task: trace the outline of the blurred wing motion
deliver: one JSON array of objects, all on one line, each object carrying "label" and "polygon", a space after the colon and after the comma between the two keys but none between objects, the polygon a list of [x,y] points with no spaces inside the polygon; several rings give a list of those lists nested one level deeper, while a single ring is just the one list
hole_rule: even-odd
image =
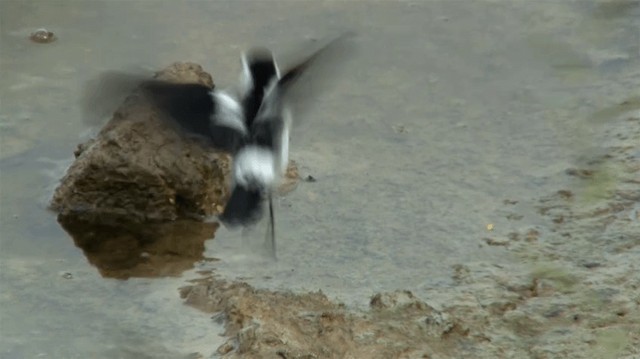
[{"label": "blurred wing motion", "polygon": [[243,72],[240,97],[243,108],[245,125],[248,131],[245,142],[234,158],[234,183],[231,196],[220,219],[228,226],[252,226],[263,216],[264,201],[268,201],[269,220],[267,232],[267,243],[274,257],[276,253],[275,230],[275,218],[273,206],[273,191],[278,185],[288,166],[289,136],[292,123],[292,106],[296,111],[307,109],[309,104],[313,103],[316,91],[323,86],[313,86],[320,77],[329,77],[327,66],[344,53],[339,46],[346,36],[340,36],[322,44],[283,71],[279,68],[271,51],[263,48],[255,48],[242,55]]},{"label": "blurred wing motion", "polygon": [[192,135],[205,138],[214,148],[234,153],[239,149],[247,133],[241,104],[234,98],[225,92],[202,85],[196,84],[177,84],[154,80],[143,82],[140,87],[144,94],[153,102],[155,106],[169,115],[179,126],[183,130]]},{"label": "blurred wing motion", "polygon": [[293,60],[281,61],[284,65],[285,70],[280,82],[280,91],[284,93],[287,106],[294,114],[294,127],[299,124],[318,101],[319,97],[332,90],[332,85],[344,76],[345,63],[353,55],[355,48],[353,41],[348,41],[355,35],[349,31],[338,36],[322,40],[316,40],[295,53],[282,57]]},{"label": "blurred wing motion", "polygon": [[308,109],[329,77],[336,77],[334,66],[347,52],[343,41],[351,34],[346,34],[314,46],[284,71],[279,68],[271,51],[263,48],[255,48],[242,55],[242,76],[239,94],[234,95],[198,84],[183,84],[153,79],[143,75],[109,72],[88,83],[82,103],[84,120],[94,124],[110,114],[126,96],[136,89],[180,129],[186,134],[206,139],[213,147],[232,153],[234,158],[232,194],[219,220],[229,226],[251,226],[262,218],[264,202],[268,199],[269,209],[269,225],[268,234],[272,250],[275,257],[275,228],[272,195],[288,165],[289,135],[292,122],[292,109],[298,114]]},{"label": "blurred wing motion", "polygon": [[[311,82],[315,79],[306,75],[311,74],[319,75],[313,68],[327,68],[319,65],[330,63],[333,57],[328,55],[334,54],[346,36],[340,36],[324,43],[283,71],[279,68],[271,51],[263,48],[254,48],[242,56],[243,72],[240,96],[245,116],[245,123],[248,133],[246,141],[234,158],[234,186],[231,197],[220,219],[229,226],[241,225],[245,226],[252,225],[261,218],[265,199],[269,199],[270,222],[273,222],[272,190],[279,185],[279,180],[285,172],[288,164],[289,134],[292,123],[291,104],[300,98],[312,95],[312,84],[305,86],[298,86],[303,82]],[[242,204],[234,202],[243,200],[249,197],[260,201],[249,201]],[[270,223],[270,233],[273,238],[275,231],[274,223]],[[301,102],[310,103],[315,99],[309,98]]]},{"label": "blurred wing motion", "polygon": [[101,74],[97,77],[86,82],[82,89],[82,96],[80,101],[80,105],[83,121],[89,125],[99,125],[105,122],[130,94],[144,82],[151,77],[141,73],[128,73],[112,71],[108,71]]},{"label": "blurred wing motion", "polygon": [[96,79],[89,82],[85,87],[81,106],[85,122],[93,125],[99,123],[113,112],[124,100],[128,95],[137,90],[157,109],[166,114],[168,120],[186,135],[205,139],[212,147],[234,153],[238,150],[247,132],[245,127],[241,104],[234,98],[225,92],[198,84],[184,84],[152,79],[145,75],[110,71],[102,74]]}]

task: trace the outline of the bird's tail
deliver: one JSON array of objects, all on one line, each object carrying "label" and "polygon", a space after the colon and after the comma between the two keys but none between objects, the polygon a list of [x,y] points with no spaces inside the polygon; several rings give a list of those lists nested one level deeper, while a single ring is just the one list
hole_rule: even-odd
[{"label": "bird's tail", "polygon": [[263,208],[263,197],[262,192],[258,189],[250,189],[236,185],[234,188],[223,212],[219,218],[224,224],[231,227],[240,226],[245,226],[253,224],[258,221],[261,216]]}]

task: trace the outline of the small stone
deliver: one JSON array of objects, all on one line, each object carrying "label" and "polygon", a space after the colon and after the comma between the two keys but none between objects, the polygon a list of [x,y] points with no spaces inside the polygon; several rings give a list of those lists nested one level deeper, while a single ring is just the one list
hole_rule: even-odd
[{"label": "small stone", "polygon": [[370,308],[377,310],[388,310],[392,309],[413,307],[416,308],[427,308],[426,304],[413,295],[413,293],[407,290],[397,290],[397,291],[385,293],[379,293],[373,296],[370,301]]},{"label": "small stone", "polygon": [[573,193],[571,191],[567,190],[560,190],[556,192],[558,193],[557,194],[561,196],[563,199],[568,200],[572,198],[573,197]]},{"label": "small stone", "polygon": [[219,347],[218,346],[217,353],[223,355],[228,353],[232,351],[234,348],[230,341],[227,341]]},{"label": "small stone", "polygon": [[526,241],[531,242],[537,240],[538,237],[540,233],[537,230],[533,229],[529,229],[526,233],[525,237]]},{"label": "small stone", "polygon": [[514,241],[518,241],[520,238],[520,234],[517,232],[510,232],[508,235],[509,240]]},{"label": "small stone", "polygon": [[448,313],[434,311],[430,314],[423,318],[420,318],[429,336],[440,337],[444,334],[450,332],[453,328],[455,324],[450,317]]},{"label": "small stone", "polygon": [[43,28],[39,28],[34,32],[30,34],[30,40],[37,43],[50,43],[56,40],[56,37],[54,33],[47,30],[47,29]]},{"label": "small stone", "polygon": [[238,343],[238,353],[247,353],[252,346],[253,346],[257,339],[256,331],[257,327],[257,324],[255,324],[242,328],[236,335],[236,339]]},{"label": "small stone", "polygon": [[452,267],[454,272],[452,276],[453,279],[458,282],[461,282],[470,277],[470,269],[465,265],[461,264],[457,264]]},{"label": "small stone", "polygon": [[569,168],[565,172],[567,175],[582,178],[589,178],[593,176],[594,172],[594,170]]},{"label": "small stone", "polygon": [[487,245],[494,246],[507,246],[509,243],[509,239],[507,238],[493,238],[485,237],[487,238],[483,238],[483,240]]},{"label": "small stone", "polygon": [[392,127],[395,132],[399,134],[405,133],[407,132],[405,126],[403,125],[393,125]]},{"label": "small stone", "polygon": [[602,264],[598,262],[588,262],[581,265],[584,267],[590,269],[597,268],[601,266]]}]

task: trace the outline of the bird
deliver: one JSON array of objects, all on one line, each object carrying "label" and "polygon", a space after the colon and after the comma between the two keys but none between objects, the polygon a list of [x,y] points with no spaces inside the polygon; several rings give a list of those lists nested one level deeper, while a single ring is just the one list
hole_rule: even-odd
[{"label": "bird", "polygon": [[275,224],[273,202],[273,194],[287,169],[289,152],[289,139],[293,118],[288,96],[296,82],[318,58],[334,42],[329,42],[285,71],[280,70],[273,52],[265,48],[255,48],[243,54],[241,60],[243,66],[240,101],[242,106],[246,133],[244,140],[234,156],[233,173],[233,186],[230,197],[220,218],[228,226],[250,226],[262,217],[264,202],[268,203],[269,223],[267,236],[273,257],[276,258]]},{"label": "bird", "polygon": [[[124,83],[136,84],[141,93],[158,109],[163,112],[185,133],[202,139],[215,149],[230,153],[233,159],[231,193],[222,213],[217,218],[229,228],[254,226],[263,216],[265,203],[268,207],[269,221],[267,236],[272,255],[276,258],[275,222],[273,195],[286,171],[289,157],[289,138],[293,121],[293,107],[307,107],[314,99],[313,87],[298,86],[300,79],[319,63],[330,63],[328,54],[347,36],[343,34],[320,44],[308,54],[284,69],[279,66],[273,51],[263,47],[254,47],[242,53],[240,59],[242,67],[237,91],[214,88],[199,84],[174,83],[157,79],[146,79],[133,75],[111,73],[103,77],[102,82],[118,83],[111,88],[122,89]],[[321,81],[313,78],[306,78],[306,82]],[[94,105],[88,105],[90,111]]]}]

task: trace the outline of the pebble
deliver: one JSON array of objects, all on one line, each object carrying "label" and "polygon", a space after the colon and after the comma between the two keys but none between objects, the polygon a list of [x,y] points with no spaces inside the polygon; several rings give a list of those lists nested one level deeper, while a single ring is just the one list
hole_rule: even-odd
[{"label": "pebble", "polygon": [[47,30],[48,29],[42,28],[38,28],[35,32],[31,33],[30,37],[29,37],[31,41],[44,44],[45,43],[50,43],[56,40],[56,37],[54,33]]},{"label": "pebble", "polygon": [[73,279],[73,277],[72,273],[68,272],[61,272],[60,275],[62,278],[67,279]]}]

